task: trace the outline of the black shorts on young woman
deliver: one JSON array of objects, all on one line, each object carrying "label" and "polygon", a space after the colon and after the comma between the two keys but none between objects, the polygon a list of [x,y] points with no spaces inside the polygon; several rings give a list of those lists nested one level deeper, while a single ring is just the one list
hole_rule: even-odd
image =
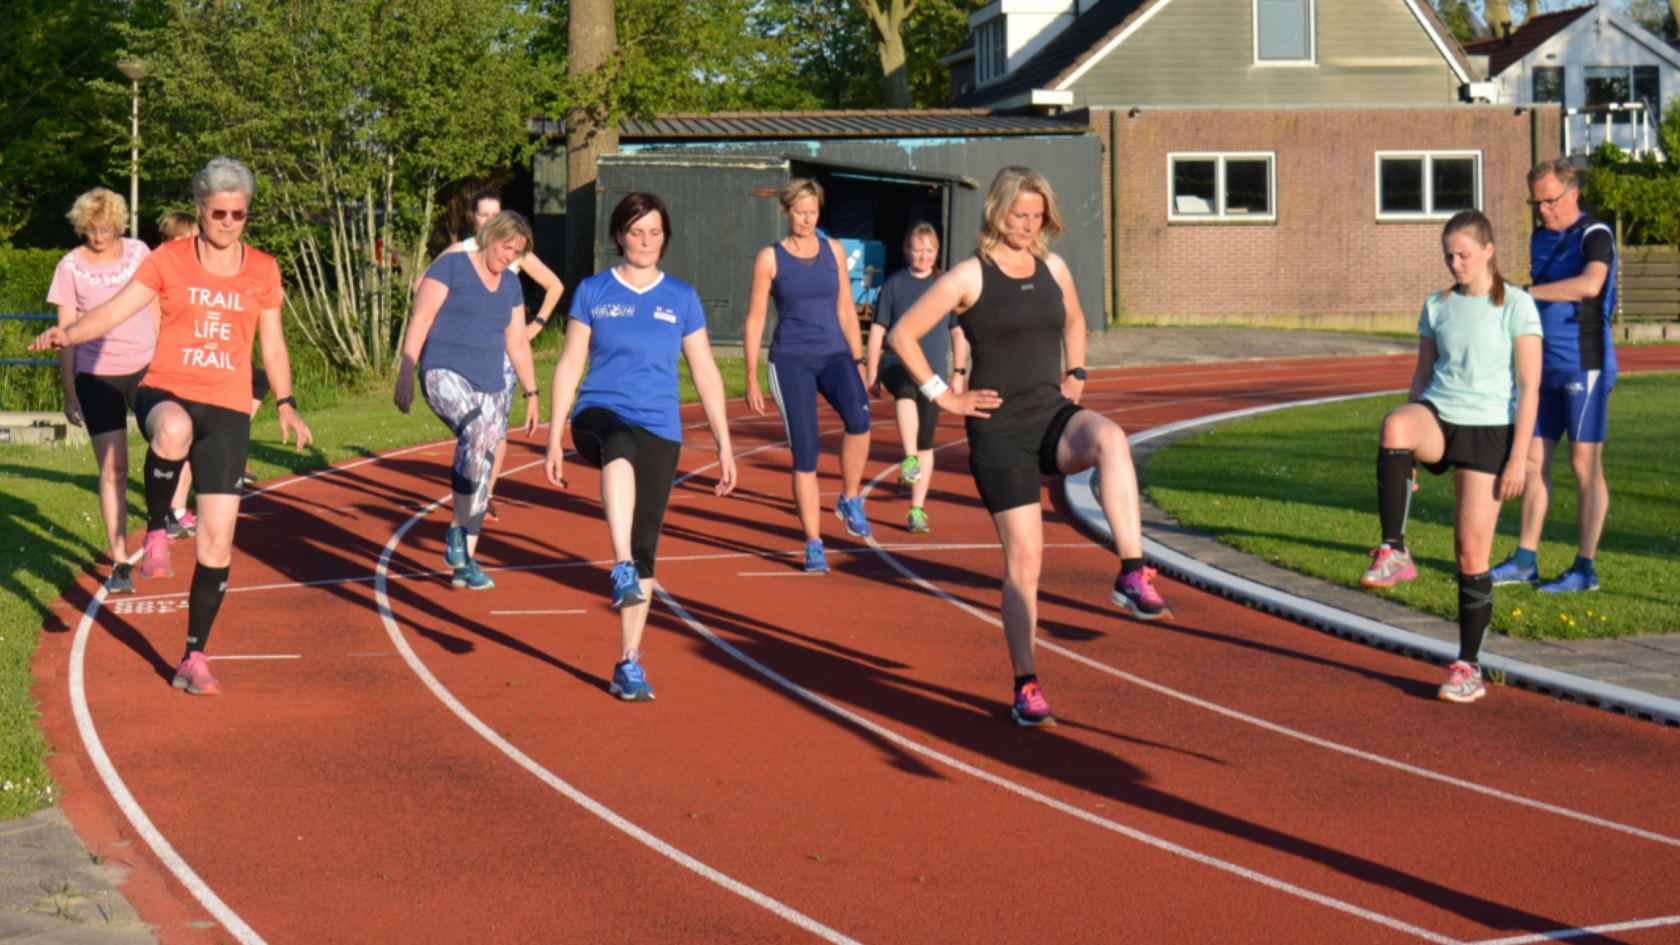
[{"label": "black shorts on young woman", "polygon": [[627,423],[606,407],[588,407],[575,415],[570,424],[578,455],[587,463],[599,469],[618,459],[628,460],[633,468],[636,493],[631,530],[631,552],[640,578],[654,578],[656,554],[666,509],[681,451],[681,443],[660,438],[642,428]]},{"label": "black shorts on young woman", "polygon": [[84,423],[91,437],[126,430],[128,411],[134,407],[137,390],[149,368],[143,368],[137,372],[121,375],[104,375],[80,372],[75,375],[74,388],[81,410]]},{"label": "black shorts on young woman", "polygon": [[999,430],[969,425],[969,465],[982,500],[989,513],[994,514],[1025,505],[1040,505],[1042,477],[1060,475],[1056,454],[1062,436],[1072,418],[1084,408],[1072,403],[1065,403],[1042,423]]},{"label": "black shorts on young woman", "polygon": [[898,400],[915,400],[918,418],[918,431],[916,445],[917,451],[926,451],[933,448],[940,408],[922,394],[902,363],[893,363],[884,368],[880,375],[880,384]]},{"label": "black shorts on young woman", "polygon": [[1454,467],[1494,475],[1501,474],[1508,461],[1514,436],[1514,425],[1486,426],[1470,426],[1453,424],[1440,418],[1438,409],[1429,401],[1420,401],[1434,416],[1442,432],[1445,446],[1442,457],[1438,462],[1420,464],[1433,475],[1442,475]]},{"label": "black shorts on young woman", "polygon": [[242,479],[248,455],[251,418],[248,413],[185,399],[161,389],[140,385],[136,395],[135,413],[143,433],[147,431],[146,420],[152,411],[165,402],[176,403],[186,412],[193,426],[193,440],[187,458],[192,467],[194,490],[200,495],[238,495],[243,492]]}]

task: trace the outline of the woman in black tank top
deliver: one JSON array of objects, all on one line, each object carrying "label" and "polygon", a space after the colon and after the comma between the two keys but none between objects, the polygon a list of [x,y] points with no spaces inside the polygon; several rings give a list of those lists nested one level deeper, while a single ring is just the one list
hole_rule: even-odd
[{"label": "woman in black tank top", "polygon": [[[1013,718],[1024,727],[1056,723],[1034,672],[1037,591],[1044,542],[1040,506],[1041,475],[1068,475],[1096,466],[1103,509],[1122,561],[1111,600],[1140,620],[1172,617],[1153,585],[1154,570],[1143,564],[1137,481],[1124,431],[1103,415],[1077,406],[1085,385],[1085,322],[1067,265],[1047,245],[1063,229],[1053,193],[1045,178],[1027,168],[1007,167],[998,173],[985,205],[979,251],[944,275],[894,327],[887,340],[909,373],[942,410],[967,417],[971,471],[999,535],[1005,558],[1002,616],[1015,676]],[[924,359],[917,341],[953,309],[972,349],[972,389],[960,395],[948,390]]]}]

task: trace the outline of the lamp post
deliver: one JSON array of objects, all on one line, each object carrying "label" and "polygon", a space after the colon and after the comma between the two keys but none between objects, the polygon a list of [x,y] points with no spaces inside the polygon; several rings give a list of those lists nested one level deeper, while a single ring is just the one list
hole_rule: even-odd
[{"label": "lamp post", "polygon": [[139,131],[139,95],[140,83],[145,74],[145,60],[124,60],[118,61],[117,67],[132,83],[131,168],[131,183],[129,236],[138,240],[140,219],[139,198],[138,155]]}]

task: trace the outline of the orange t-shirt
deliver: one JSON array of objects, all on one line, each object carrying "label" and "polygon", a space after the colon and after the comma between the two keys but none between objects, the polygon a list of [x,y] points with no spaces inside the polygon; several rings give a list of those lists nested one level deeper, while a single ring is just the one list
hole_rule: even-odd
[{"label": "orange t-shirt", "polygon": [[251,355],[260,310],[281,308],[283,297],[279,268],[272,257],[247,245],[241,273],[227,278],[211,274],[199,263],[195,239],[180,239],[163,244],[142,262],[133,279],[159,293],[161,320],[156,349],[143,385],[171,393],[182,399],[249,413],[252,397]]}]

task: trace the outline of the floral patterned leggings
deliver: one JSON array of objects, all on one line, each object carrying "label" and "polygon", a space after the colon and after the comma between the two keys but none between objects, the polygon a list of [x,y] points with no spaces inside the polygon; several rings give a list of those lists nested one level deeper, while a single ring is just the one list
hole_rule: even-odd
[{"label": "floral patterned leggings", "polygon": [[452,490],[457,496],[469,496],[470,531],[475,534],[488,505],[491,486],[491,472],[497,447],[505,439],[511,399],[508,387],[492,393],[477,391],[465,377],[449,369],[435,368],[424,372],[422,376],[423,391],[429,407],[458,438],[451,474]]}]

